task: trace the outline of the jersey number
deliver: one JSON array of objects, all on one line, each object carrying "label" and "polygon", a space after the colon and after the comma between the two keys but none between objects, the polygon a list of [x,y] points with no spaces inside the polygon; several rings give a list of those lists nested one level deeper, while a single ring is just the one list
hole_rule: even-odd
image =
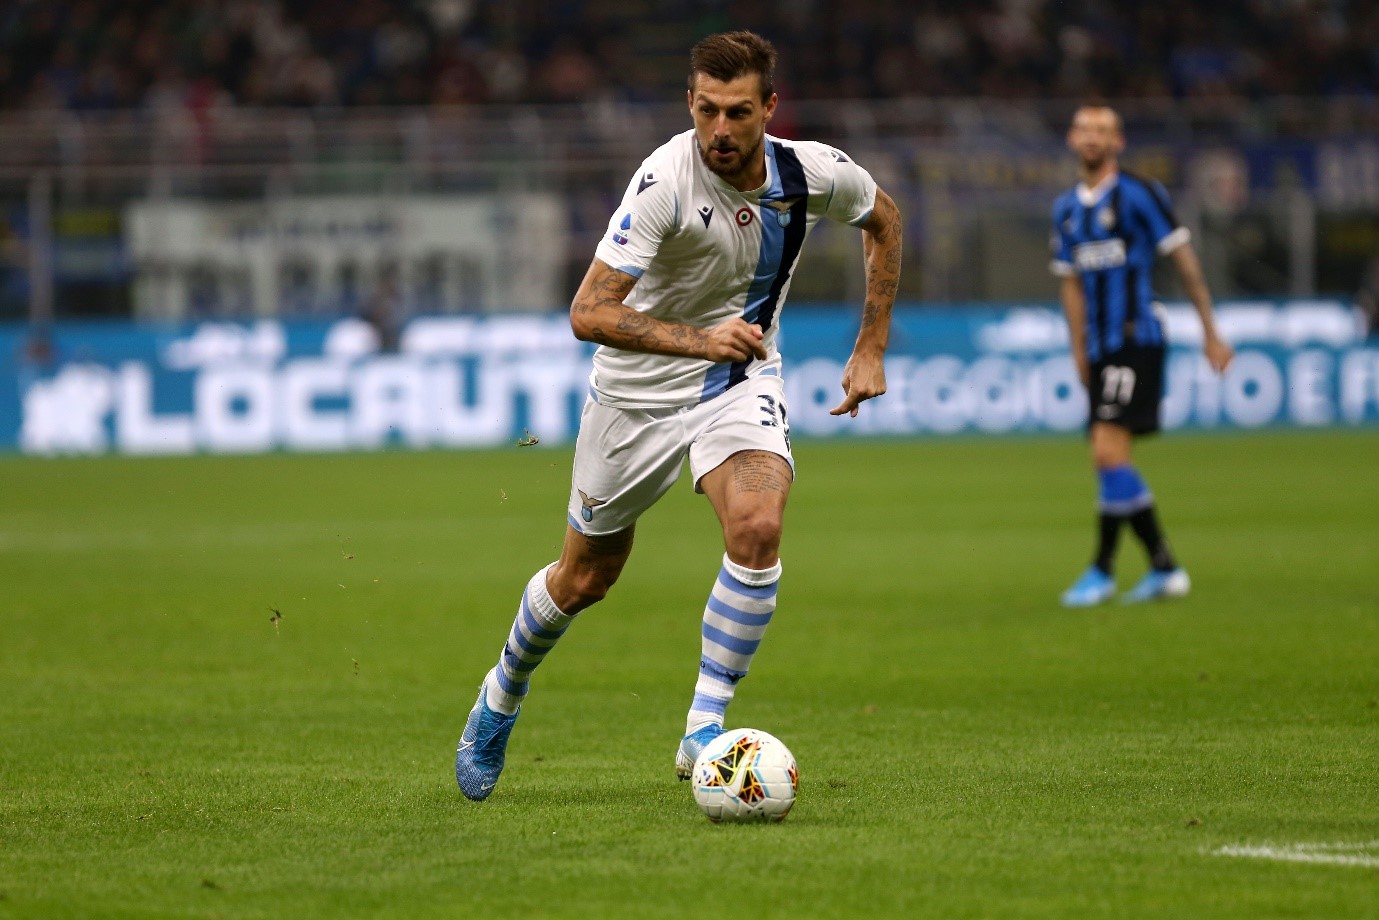
[{"label": "jersey number", "polygon": [[1127,406],[1132,401],[1136,380],[1136,375],[1133,368],[1121,366],[1108,366],[1102,369],[1102,384],[1103,388],[1102,401],[1106,403],[1116,402]]},{"label": "jersey number", "polygon": [[766,417],[760,420],[760,424],[765,427],[784,427],[784,434],[787,447],[790,447],[789,427],[786,415],[786,408],[784,404],[777,401],[773,396],[766,394],[757,394],[762,403],[759,407]]}]

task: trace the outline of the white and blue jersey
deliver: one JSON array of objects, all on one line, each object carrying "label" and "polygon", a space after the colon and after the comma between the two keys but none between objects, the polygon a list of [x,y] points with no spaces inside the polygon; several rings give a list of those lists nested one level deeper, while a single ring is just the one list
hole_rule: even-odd
[{"label": "white and blue jersey", "polygon": [[876,186],[871,176],[843,153],[825,144],[764,137],[767,179],[759,189],[741,193],[706,167],[692,130],[676,136],[649,156],[634,176],[595,253],[599,261],[639,279],[624,304],[657,320],[708,328],[735,316],[762,326],[767,359],[717,364],[701,359],[634,352],[604,345],[596,350],[590,387],[599,403],[622,408],[650,408],[692,405],[711,399],[753,375],[780,375],[781,360],[776,345],[780,314],[805,237],[821,217],[856,225],[866,220],[874,206]]},{"label": "white and blue jersey", "polygon": [[1060,276],[1080,275],[1086,300],[1086,348],[1088,360],[1096,361],[1128,345],[1164,345],[1164,327],[1152,288],[1152,270],[1156,255],[1167,254],[1189,240],[1189,232],[1173,215],[1165,189],[1155,181],[1122,171],[1113,173],[1092,189],[1082,183],[1060,196],[1053,205],[1052,272]]}]

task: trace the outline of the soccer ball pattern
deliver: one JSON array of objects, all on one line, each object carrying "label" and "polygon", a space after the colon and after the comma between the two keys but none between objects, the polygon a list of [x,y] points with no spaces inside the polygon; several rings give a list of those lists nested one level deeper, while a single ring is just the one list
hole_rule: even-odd
[{"label": "soccer ball pattern", "polygon": [[692,775],[694,800],[713,823],[762,821],[779,822],[785,818],[793,806],[798,786],[798,772],[794,756],[780,740],[763,731],[747,728],[725,732],[705,746],[696,761]]}]

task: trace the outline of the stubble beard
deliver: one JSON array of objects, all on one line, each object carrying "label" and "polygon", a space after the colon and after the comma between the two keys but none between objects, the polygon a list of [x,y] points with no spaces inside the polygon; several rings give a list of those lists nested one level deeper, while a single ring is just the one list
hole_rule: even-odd
[{"label": "stubble beard", "polygon": [[1099,171],[1106,163],[1110,156],[1109,152],[1105,150],[1097,150],[1090,153],[1079,153],[1082,169],[1087,172],[1092,173]]},{"label": "stubble beard", "polygon": [[756,142],[747,151],[739,151],[739,159],[736,167],[730,168],[714,162],[710,155],[711,147],[703,146],[699,148],[701,160],[709,170],[729,182],[747,172],[763,142],[764,137],[759,137]]}]

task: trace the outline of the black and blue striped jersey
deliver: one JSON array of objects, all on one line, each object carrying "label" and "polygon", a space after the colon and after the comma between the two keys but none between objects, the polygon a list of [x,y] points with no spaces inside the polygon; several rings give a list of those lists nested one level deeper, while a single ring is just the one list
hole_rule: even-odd
[{"label": "black and blue striped jersey", "polygon": [[1086,299],[1086,349],[1089,360],[1095,361],[1128,345],[1163,345],[1164,327],[1152,288],[1152,270],[1156,255],[1169,253],[1188,240],[1190,232],[1177,222],[1162,184],[1121,170],[1090,189],[1082,183],[1061,195],[1054,203],[1051,271],[1058,276],[1080,275]]}]

